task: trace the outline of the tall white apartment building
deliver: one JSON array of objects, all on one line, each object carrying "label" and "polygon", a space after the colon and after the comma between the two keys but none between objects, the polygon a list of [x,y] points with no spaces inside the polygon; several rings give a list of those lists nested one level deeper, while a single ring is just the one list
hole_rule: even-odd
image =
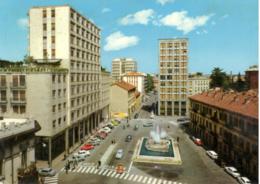
[{"label": "tall white apartment building", "polygon": [[112,62],[112,79],[115,81],[120,81],[123,74],[129,72],[137,72],[137,63],[134,59],[130,58],[114,58]]},{"label": "tall white apartment building", "polygon": [[[82,139],[98,126],[102,115],[100,107],[101,103],[100,62],[100,29],[93,23],[69,6],[57,6],[35,7],[31,8],[29,12],[29,55],[39,62],[46,63],[58,68],[64,68],[68,70],[66,81],[66,122],[67,126],[64,137],[65,141],[65,150],[61,149],[57,146],[53,145],[53,138],[64,133],[61,132],[50,136],[48,132],[43,133],[38,135],[43,146],[43,150],[47,148],[51,150],[58,149],[58,153],[51,151],[52,155],[48,154],[48,158],[50,162],[56,156],[64,151],[68,153],[70,149],[78,145]],[[47,105],[50,110],[54,108],[52,102]],[[61,60],[59,64],[55,63],[57,59]],[[45,159],[39,155],[37,159]],[[38,121],[40,124],[47,123]]]},{"label": "tall white apartment building", "polygon": [[189,87],[189,96],[190,96],[201,93],[204,91],[205,91],[209,90],[210,86],[210,79],[208,77],[204,76],[191,75],[190,77],[189,75],[189,81],[188,79]]},{"label": "tall white apartment building", "polygon": [[141,94],[145,94],[145,91],[147,87],[147,80],[146,75],[145,73],[137,72],[128,72],[122,75],[122,80],[130,84],[131,84],[136,87],[137,91],[141,93]]},{"label": "tall white apartment building", "polygon": [[188,40],[184,38],[177,39],[160,39],[159,42],[159,91],[158,96],[159,94],[158,100],[159,98],[158,111],[159,115],[166,116],[182,116],[186,115],[187,111],[187,106],[188,84]]},{"label": "tall white apartment building", "polygon": [[110,73],[111,72],[103,71],[101,73],[101,103],[102,117],[102,121],[107,121],[110,116],[110,92],[112,83],[112,79]]}]

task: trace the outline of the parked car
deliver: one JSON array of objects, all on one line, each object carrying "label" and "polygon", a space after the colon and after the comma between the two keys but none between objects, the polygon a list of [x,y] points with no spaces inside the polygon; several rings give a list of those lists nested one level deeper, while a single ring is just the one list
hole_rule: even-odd
[{"label": "parked car", "polygon": [[102,140],[95,136],[93,137],[92,138],[91,136],[90,141],[100,141]]},{"label": "parked car", "polygon": [[195,141],[196,137],[191,135],[188,137],[193,141]]},{"label": "parked car", "polygon": [[127,135],[125,139],[125,142],[130,142],[132,139],[132,135]]},{"label": "parked car", "polygon": [[113,125],[109,123],[110,124],[105,125],[105,127],[107,127],[111,129],[115,128],[114,127]]},{"label": "parked car", "polygon": [[69,157],[69,161],[77,161],[78,162],[86,160],[85,159],[85,157],[83,156],[81,156],[76,153],[74,154],[73,155],[70,159]]},{"label": "parked car", "polygon": [[84,145],[79,149],[84,150],[90,150],[94,149],[94,146],[91,144],[86,144]]},{"label": "parked car", "polygon": [[90,156],[90,152],[85,150],[81,150],[74,154],[75,155],[85,159],[87,156]]},{"label": "parked car", "polygon": [[215,160],[216,159],[218,159],[218,155],[215,151],[209,150],[205,152],[207,153],[207,155],[211,158]]},{"label": "parked car", "polygon": [[229,167],[224,167],[224,170],[229,174],[235,178],[239,177],[240,175],[237,170],[237,169],[231,166],[227,166]]},{"label": "parked car", "polygon": [[104,127],[100,130],[106,132],[107,133],[111,133],[111,129],[108,127]]},{"label": "parked car", "polygon": [[100,145],[101,142],[98,138],[97,140],[89,141],[88,144],[93,144],[91,145],[96,146]]},{"label": "parked car", "polygon": [[101,139],[103,140],[104,139],[107,137],[107,133],[102,131],[102,132],[97,133],[96,136]]},{"label": "parked car", "polygon": [[147,122],[143,124],[143,127],[152,127],[153,125],[153,123],[149,122]]},{"label": "parked car", "polygon": [[139,126],[139,125],[136,124],[134,128],[134,130],[138,130]]},{"label": "parked car", "polygon": [[118,149],[115,156],[116,159],[121,159],[123,156],[123,149]]},{"label": "parked car", "polygon": [[111,122],[113,126],[118,126],[119,124],[117,121],[113,120]]},{"label": "parked car", "polygon": [[195,138],[194,143],[199,146],[202,146],[202,142],[201,139],[197,138]]},{"label": "parked car", "polygon": [[55,176],[56,175],[56,171],[54,169],[50,168],[40,168],[38,171],[39,175],[44,176]]},{"label": "parked car", "polygon": [[237,179],[240,184],[251,184],[251,181],[246,177],[238,177]]}]

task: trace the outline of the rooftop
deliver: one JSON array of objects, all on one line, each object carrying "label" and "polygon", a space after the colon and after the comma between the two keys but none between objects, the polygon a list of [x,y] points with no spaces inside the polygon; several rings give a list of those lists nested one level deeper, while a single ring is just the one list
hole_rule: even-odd
[{"label": "rooftop", "polygon": [[220,89],[214,89],[216,90],[212,90],[191,96],[190,99],[199,102],[212,106],[232,112],[233,112],[246,116],[253,118],[258,119],[258,91],[254,90],[250,90],[245,92],[240,92],[240,93],[232,91],[224,91]]},{"label": "rooftop", "polygon": [[123,81],[120,81],[113,84],[116,85],[128,91],[134,90],[136,87],[128,83]]},{"label": "rooftop", "polygon": [[124,73],[123,76],[146,76],[146,74],[141,72],[126,72],[128,73]]}]

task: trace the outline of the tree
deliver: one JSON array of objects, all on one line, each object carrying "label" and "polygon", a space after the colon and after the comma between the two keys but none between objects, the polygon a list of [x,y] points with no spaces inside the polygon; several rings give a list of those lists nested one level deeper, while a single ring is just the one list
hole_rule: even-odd
[{"label": "tree", "polygon": [[198,76],[202,76],[204,74],[201,72],[196,72],[197,77]]},{"label": "tree", "polygon": [[29,64],[34,62],[34,58],[31,56],[25,55],[23,61],[25,64]]},{"label": "tree", "polygon": [[154,89],[153,78],[150,74],[147,74],[147,86],[146,93],[147,93],[153,90]]},{"label": "tree", "polygon": [[241,75],[242,74],[238,73],[238,77],[237,80],[233,85],[233,89],[240,92],[241,91],[243,91],[247,89],[247,85],[245,81],[242,80]]},{"label": "tree", "polygon": [[211,74],[210,76],[211,80],[210,85],[211,88],[220,87],[226,89],[228,89],[230,87],[229,76],[219,68],[217,67],[213,69]]}]

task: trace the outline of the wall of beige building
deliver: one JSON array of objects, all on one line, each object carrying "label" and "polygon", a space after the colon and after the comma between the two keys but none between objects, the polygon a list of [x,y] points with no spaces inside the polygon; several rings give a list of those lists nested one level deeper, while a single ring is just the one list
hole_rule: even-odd
[{"label": "wall of beige building", "polygon": [[128,102],[129,98],[128,95],[128,91],[121,88],[116,85],[113,85],[111,88],[110,94],[111,106],[111,113],[121,112],[126,113],[128,113]]}]

